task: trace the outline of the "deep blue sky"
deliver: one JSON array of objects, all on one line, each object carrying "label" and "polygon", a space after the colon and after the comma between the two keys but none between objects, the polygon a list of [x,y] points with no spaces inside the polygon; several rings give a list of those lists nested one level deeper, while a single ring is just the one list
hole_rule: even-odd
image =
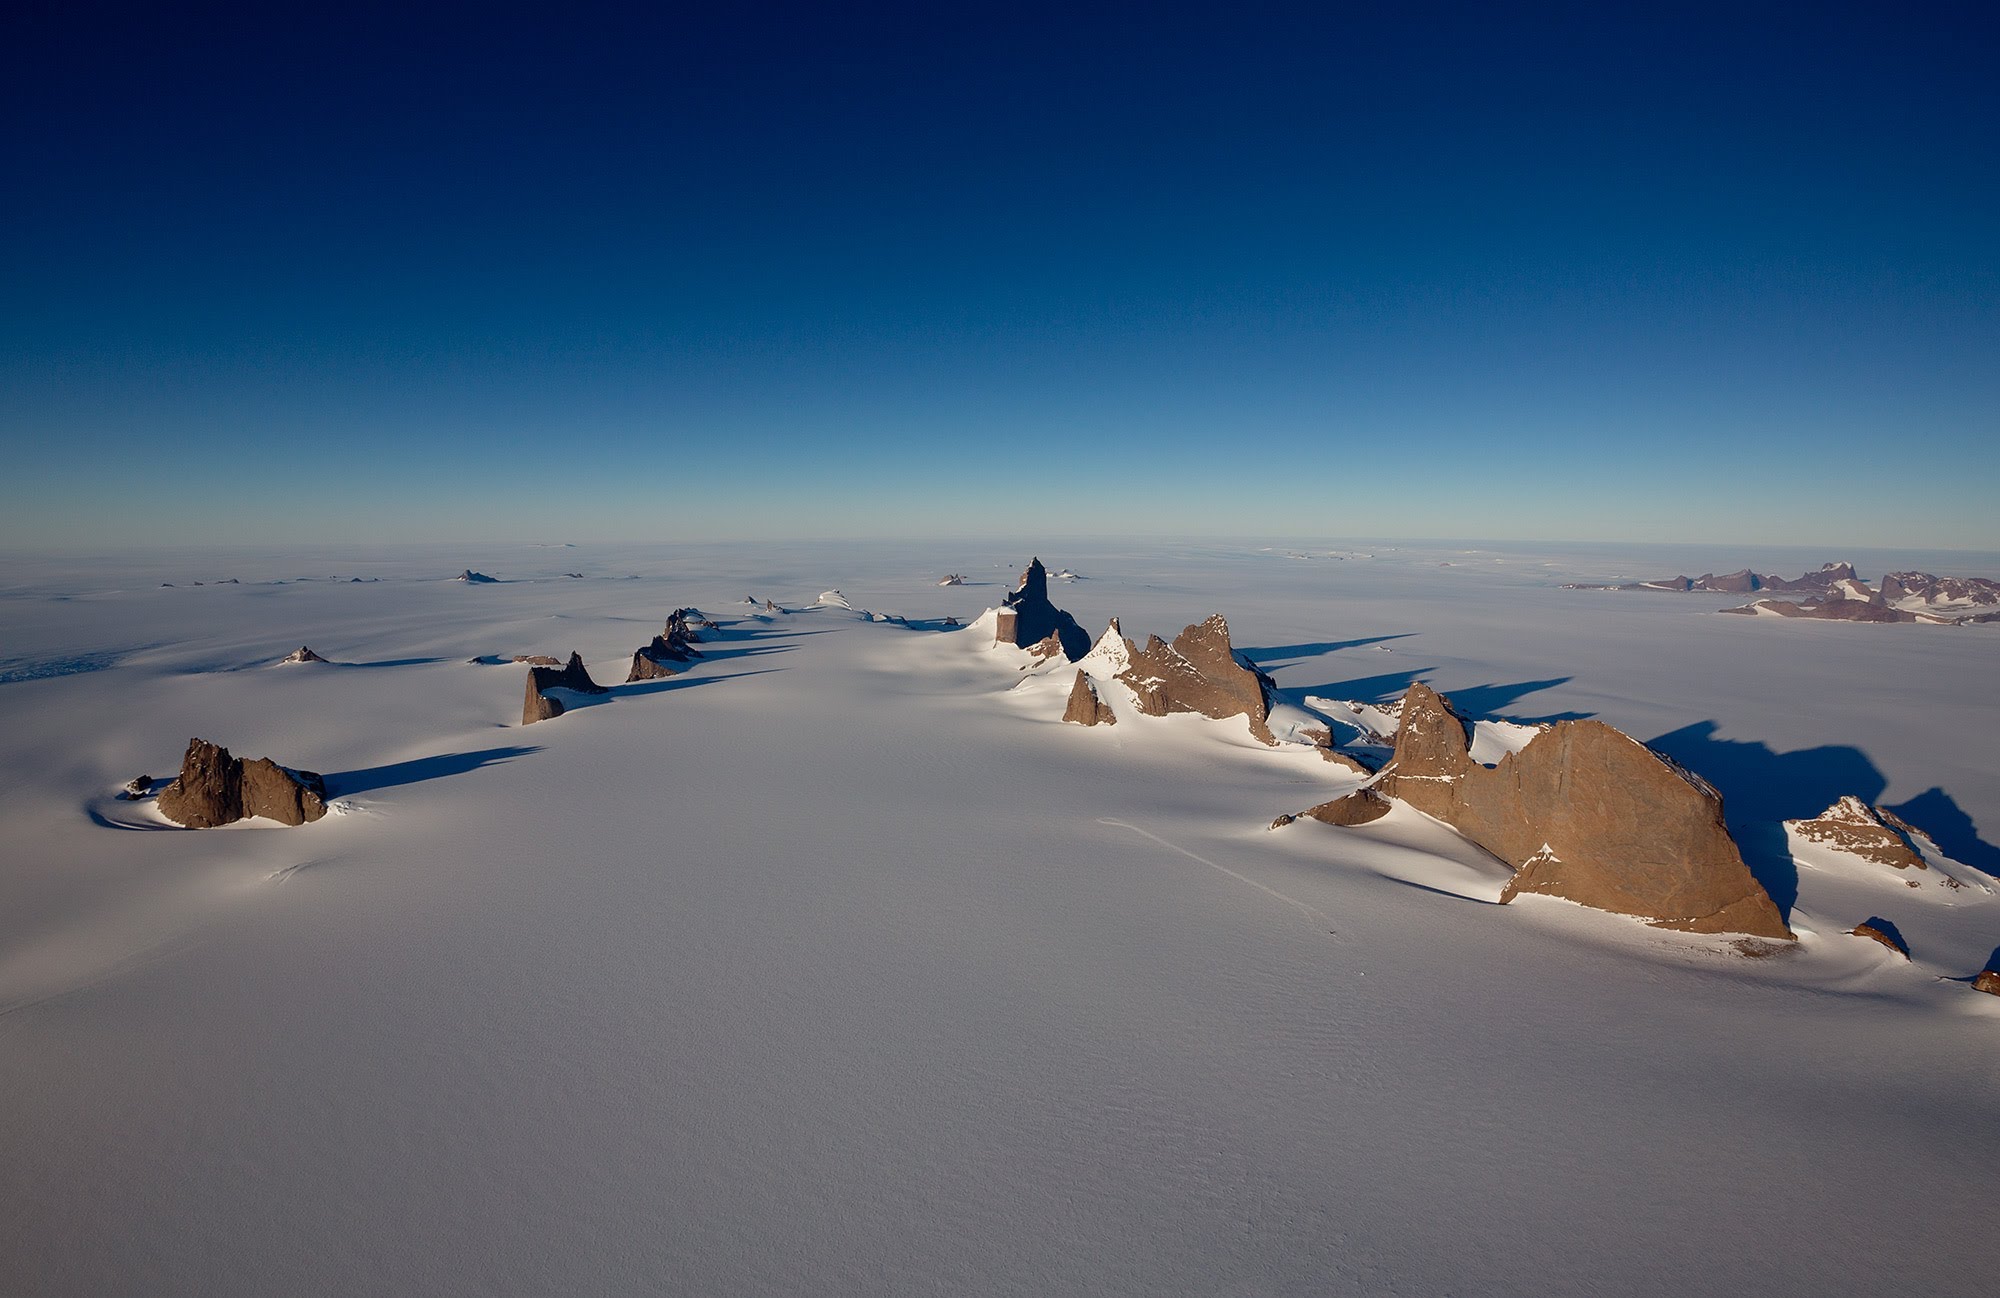
[{"label": "deep blue sky", "polygon": [[1730,6],[1631,14],[1616,6],[711,5],[411,7],[393,14],[43,8],[0,29],[6,236],[0,250],[0,545],[427,538],[596,539],[1082,531],[1675,540],[2000,547],[2000,28],[1985,6]]}]

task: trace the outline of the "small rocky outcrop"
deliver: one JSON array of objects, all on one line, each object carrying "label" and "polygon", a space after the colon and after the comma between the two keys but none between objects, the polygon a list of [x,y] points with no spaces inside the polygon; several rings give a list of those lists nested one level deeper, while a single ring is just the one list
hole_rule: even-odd
[{"label": "small rocky outcrop", "polygon": [[527,678],[522,721],[524,725],[560,716],[565,710],[560,699],[546,695],[544,691],[557,687],[592,695],[608,693],[608,689],[591,679],[578,653],[573,651],[568,663],[561,669],[543,666],[530,666]]},{"label": "small rocky outcrop", "polygon": [[1972,984],[1974,990],[2000,996],[2000,959],[1996,959],[1994,963],[1974,977]]},{"label": "small rocky outcrop", "polygon": [[940,579],[937,584],[941,587],[963,585],[967,583],[967,578],[964,574],[951,573]]},{"label": "small rocky outcrop", "polygon": [[[1803,841],[1901,871],[1922,872],[1930,870],[1913,837],[1920,832],[1892,812],[1871,806],[1858,797],[1850,795],[1842,797],[1816,818],[1784,821],[1786,829]],[[1959,886],[1957,880],[1950,880],[1949,886]]]},{"label": "small rocky outcrop", "polygon": [[557,667],[562,665],[562,661],[550,655],[515,655],[512,659],[513,663],[534,666]]},{"label": "small rocky outcrop", "polygon": [[1306,727],[1300,731],[1301,736],[1308,741],[1324,760],[1343,767],[1352,772],[1366,776],[1374,774],[1374,770],[1353,755],[1339,751],[1335,741],[1335,737],[1330,727]]},{"label": "small rocky outcrop", "polygon": [[1369,823],[1386,815],[1392,807],[1390,800],[1371,789],[1364,788],[1348,795],[1313,807],[1301,814],[1326,824],[1349,827]]},{"label": "small rocky outcrop", "polygon": [[495,583],[497,579],[489,575],[467,568],[453,580],[468,584],[488,584]]},{"label": "small rocky outcrop", "polygon": [[198,738],[190,740],[179,774],[160,794],[157,803],[162,816],[191,828],[215,827],[248,817],[265,817],[293,827],[320,819],[326,812],[324,779],[317,773],[289,769],[265,758],[247,760],[234,758],[227,749]]},{"label": "small rocky outcrop", "polygon": [[1047,594],[1048,575],[1040,560],[1035,557],[1022,575],[1017,589],[1005,597],[997,615],[995,644],[1003,643],[1026,649],[1035,647],[1053,637],[1063,656],[1072,661],[1082,658],[1090,646],[1089,638],[1071,615],[1053,605]]},{"label": "small rocky outcrop", "polygon": [[1193,713],[1217,719],[1240,715],[1248,717],[1252,734],[1268,745],[1277,743],[1267,723],[1273,686],[1270,678],[1235,657],[1226,620],[1219,614],[1184,629],[1170,644],[1153,635],[1143,650],[1124,640],[1125,655],[1130,663],[1116,678],[1132,690],[1140,712],[1159,717],[1175,713]]},{"label": "small rocky outcrop", "polygon": [[1895,925],[1878,917],[1872,917],[1850,930],[1850,935],[1876,941],[1907,960],[1911,958],[1909,949]]},{"label": "small rocky outcrop", "polygon": [[1490,768],[1471,759],[1469,727],[1442,696],[1421,683],[1410,686],[1403,703],[1394,756],[1372,786],[1328,805],[1319,818],[1342,824],[1373,810],[1368,797],[1398,799],[1448,824],[1516,870],[1500,900],[1531,893],[1561,897],[1594,908],[1635,916],[1666,929],[1787,939],[1793,937],[1769,895],[1746,867],[1724,824],[1721,797],[1708,784],[1609,725],[1590,720],[1557,722]]},{"label": "small rocky outcrop", "polygon": [[692,646],[699,642],[689,610],[684,608],[671,611],[662,633],[635,652],[626,683],[669,677],[678,674],[685,665],[701,658],[702,654]]},{"label": "small rocky outcrop", "polygon": [[304,645],[281,660],[283,664],[323,663],[329,661],[319,655],[309,647]]},{"label": "small rocky outcrop", "polygon": [[1068,699],[1067,707],[1062,720],[1086,726],[1116,724],[1116,718],[1110,707],[1102,700],[1089,676],[1083,670],[1078,670]]},{"label": "small rocky outcrop", "polygon": [[136,800],[148,795],[151,791],[154,782],[153,777],[148,774],[135,777],[124,786],[119,796],[122,800]]}]

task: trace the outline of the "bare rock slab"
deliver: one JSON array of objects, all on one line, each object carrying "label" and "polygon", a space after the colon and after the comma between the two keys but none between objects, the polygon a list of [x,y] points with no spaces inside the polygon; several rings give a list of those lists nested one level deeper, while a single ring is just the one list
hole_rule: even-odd
[{"label": "bare rock slab", "polygon": [[1442,696],[1419,682],[1406,693],[1394,757],[1372,789],[1442,820],[1516,870],[1501,901],[1527,893],[1555,896],[1678,930],[1789,939],[1793,937],[1770,895],[1749,871],[1724,823],[1721,797],[1711,786],[1604,722],[1559,721],[1490,769],[1471,758],[1469,727]]}]

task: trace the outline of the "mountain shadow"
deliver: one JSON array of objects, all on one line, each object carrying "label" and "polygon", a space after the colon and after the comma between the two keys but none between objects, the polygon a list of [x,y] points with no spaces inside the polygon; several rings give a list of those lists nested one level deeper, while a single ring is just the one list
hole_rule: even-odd
[{"label": "mountain shadow", "polygon": [[1885,778],[1863,751],[1849,745],[1829,745],[1780,753],[1761,742],[1718,738],[1719,723],[1712,720],[1693,724],[1650,740],[1649,745],[1704,778],[1723,795],[1726,823],[1741,848],[1746,863],[1787,917],[1796,903],[1798,884],[1797,866],[1790,853],[1782,820],[1815,817],[1843,796],[1852,794],[1874,804],[1886,786]]},{"label": "mountain shadow", "polygon": [[465,773],[541,751],[540,746],[509,746],[466,752],[441,754],[380,766],[324,775],[328,799],[421,782]]},{"label": "mountain shadow", "polygon": [[1942,788],[1934,787],[1916,797],[1889,809],[1929,835],[1941,850],[1952,859],[2000,879],[2000,849],[1982,839],[1969,815]]},{"label": "mountain shadow", "polygon": [[1364,647],[1413,636],[1417,633],[1396,633],[1336,642],[1317,642],[1238,649],[1239,655],[1262,667],[1281,666],[1345,649]]}]

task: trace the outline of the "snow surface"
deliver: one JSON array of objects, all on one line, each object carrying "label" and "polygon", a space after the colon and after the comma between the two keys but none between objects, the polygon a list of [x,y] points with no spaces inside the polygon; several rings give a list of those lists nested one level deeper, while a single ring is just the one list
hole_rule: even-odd
[{"label": "snow surface", "polygon": [[[1008,547],[824,545],[557,551],[566,580],[535,547],[11,561],[0,578],[0,1275],[14,1294],[789,1293],[1377,1293],[1987,1292],[2000,1245],[1979,1223],[2000,1157],[2000,1001],[1964,986],[2000,937],[2000,894],[1901,890],[1792,867],[1799,948],[1764,959],[1541,897],[1496,907],[1506,869],[1407,807],[1359,829],[1267,824],[1359,782],[1305,749],[1259,745],[1239,720],[1129,716],[1089,730],[1058,722],[1073,671],[992,643],[991,588],[935,588],[935,574],[1058,554],[1093,575],[1060,600],[1084,624],[1168,635],[1214,611],[1292,698],[1385,703],[1422,678],[1482,723],[1593,715],[1657,744],[1723,790],[1753,860],[1789,862],[1778,823],[1851,793],[1903,811],[1965,863],[1989,869],[2000,824],[1992,628],[1850,627],[1707,617],[1702,602],[1583,599],[1557,582],[1689,566],[1661,554],[1504,553],[1507,563],[1436,567],[1444,551],[1373,546],[1370,555],[1038,540]],[[524,668],[467,659],[574,650],[611,682],[671,608],[766,593],[793,608],[836,581],[856,605],[904,609],[908,628],[835,606],[731,620],[684,676],[617,687],[550,722],[517,726]],[[310,826],[181,831],[117,793],[134,774],[171,775],[189,735],[326,774],[334,813]],[[1879,911],[1912,941],[1914,963],[1844,931]],[[335,661],[311,672],[260,669],[304,642]],[[449,581],[468,565],[506,577],[492,586]]]}]

